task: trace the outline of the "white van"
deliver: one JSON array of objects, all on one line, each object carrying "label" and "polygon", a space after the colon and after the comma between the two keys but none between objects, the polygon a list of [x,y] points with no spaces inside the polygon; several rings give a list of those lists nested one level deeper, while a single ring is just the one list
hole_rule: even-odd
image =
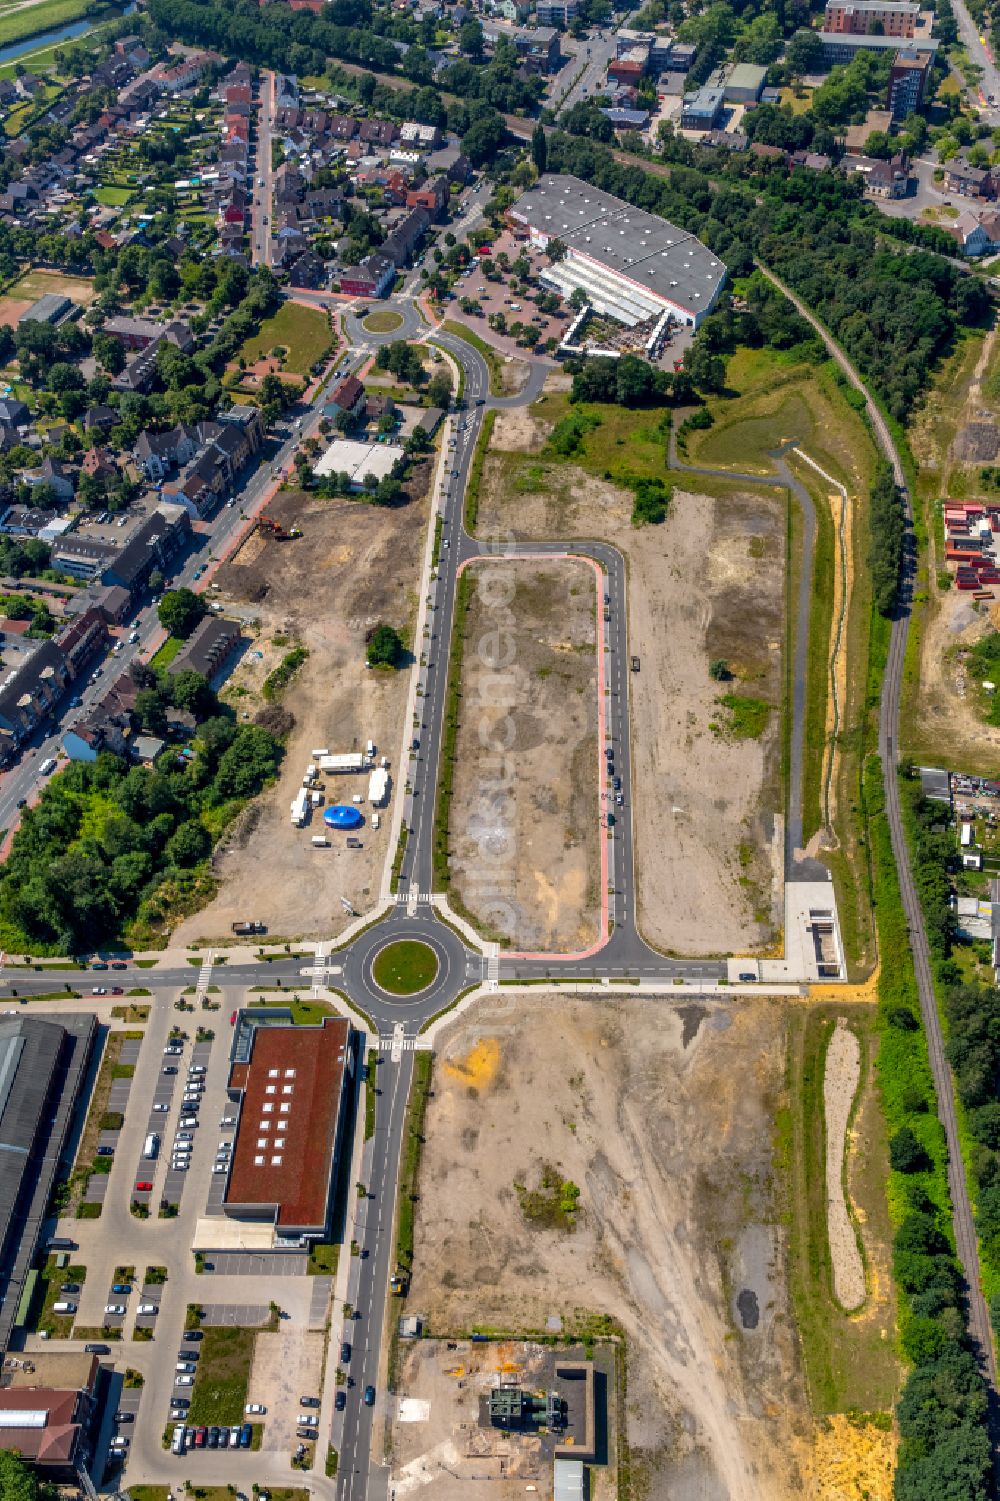
[{"label": "white van", "polygon": [[75,1314],[77,1311],[77,1303],[70,1301],[57,1301],[52,1306],[53,1313],[62,1315]]},{"label": "white van", "polygon": [[57,763],[55,758],[49,757],[43,761],[39,769],[41,775],[46,776],[50,774],[55,770]]},{"label": "white van", "polygon": [[371,821],[371,826],[373,830],[378,830],[380,826],[380,814],[376,812],[372,814]]},{"label": "white van", "polygon": [[160,1143],[160,1137],[155,1133],[150,1133],[145,1139],[143,1155],[146,1160],[155,1160],[158,1155]]},{"label": "white van", "polygon": [[324,848],[329,847],[329,842],[327,838],[323,836],[312,836],[311,842],[313,847],[320,848]]}]

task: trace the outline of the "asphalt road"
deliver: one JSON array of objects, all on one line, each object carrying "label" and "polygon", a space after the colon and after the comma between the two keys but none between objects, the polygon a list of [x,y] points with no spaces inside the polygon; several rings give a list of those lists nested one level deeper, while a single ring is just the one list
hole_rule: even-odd
[{"label": "asphalt road", "polygon": [[964,0],[953,0],[953,11],[961,41],[973,62],[982,70],[982,80],[977,100],[975,91],[970,85],[970,92],[987,119],[994,120],[1000,117],[1000,109],[987,103],[990,94],[1000,102],[1000,75],[989,47],[983,43],[979,29]]},{"label": "asphalt road", "polygon": [[252,240],[251,257],[253,265],[268,265],[271,258],[271,232],[269,223],[273,200],[273,176],[271,148],[274,92],[274,75],[266,70],[261,76],[258,115],[258,140],[256,162],[257,173],[253,185],[253,197],[251,219]]}]

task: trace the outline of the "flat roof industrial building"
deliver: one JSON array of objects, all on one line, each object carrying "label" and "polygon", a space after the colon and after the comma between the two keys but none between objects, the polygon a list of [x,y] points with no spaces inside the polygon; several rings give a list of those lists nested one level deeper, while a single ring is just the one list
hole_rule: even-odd
[{"label": "flat roof industrial building", "polygon": [[508,214],[515,226],[528,227],[532,241],[544,249],[550,239],[558,239],[567,248],[565,257],[545,268],[541,277],[566,296],[581,287],[597,312],[616,318],[629,327],[668,311],[680,322],[697,327],[718,299],[726,277],[725,265],[691,233],[569,175],[547,174],[512,206]]},{"label": "flat roof industrial building", "polygon": [[373,477],[377,481],[389,476],[396,462],[404,457],[404,449],[398,445],[362,442],[351,440],[339,439],[334,441],[314,466],[314,474],[324,477],[339,473],[345,473],[349,476],[351,488],[363,489],[366,478]]},{"label": "flat roof industrial building", "polygon": [[62,1016],[58,1021],[22,1016],[0,1018],[0,1350],[5,1349],[19,1312],[24,1286],[35,1252],[97,1030],[93,1016]]},{"label": "flat roof industrial building", "polygon": [[271,1223],[277,1236],[285,1240],[328,1237],[331,1226],[334,1188],[353,1067],[352,1028],[345,1018],[326,1018],[321,1026],[253,1024],[253,1013],[242,1013],[229,1080],[229,1093],[241,1101],[233,1161],[223,1203],[226,1216]]}]

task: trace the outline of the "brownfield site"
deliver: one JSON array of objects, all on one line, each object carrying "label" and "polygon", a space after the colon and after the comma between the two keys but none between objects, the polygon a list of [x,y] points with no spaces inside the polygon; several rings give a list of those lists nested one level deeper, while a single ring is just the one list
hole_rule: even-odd
[{"label": "brownfield site", "polygon": [[599,802],[596,679],[596,580],[591,564],[573,560],[541,563],[526,560],[477,563],[462,580],[469,600],[465,618],[461,710],[449,831],[451,890],[460,905],[493,936],[527,950],[569,951],[597,941],[600,892]]},{"label": "brownfield site", "polygon": [[[484,469],[479,508],[480,533],[499,527],[521,539],[601,538],[617,545],[628,559],[630,651],[641,657],[641,671],[630,676],[634,810],[640,928],[648,941],[661,950],[681,954],[729,953],[767,947],[774,941],[781,923],[783,834],[780,741],[784,651],[786,514],[783,494],[732,489],[721,498],[676,489],[664,524],[636,529],[630,525],[632,496],[574,465],[525,458],[540,449],[548,428],[527,412],[501,413]],[[765,724],[749,735],[721,702],[729,690],[768,706]],[[722,683],[710,677],[709,666],[720,658],[727,662],[735,681]]]},{"label": "brownfield site", "polygon": [[[281,706],[295,717],[279,779],[234,825],[215,858],[215,872],[221,883],[217,899],[178,929],[177,942],[219,940],[229,934],[231,922],[248,917],[263,921],[275,937],[309,937],[339,932],[350,919],[340,902],[343,896],[361,913],[376,903],[388,844],[391,805],[381,811],[380,830],[372,831],[367,803],[360,850],[347,848],[344,835],[325,829],[319,808],[302,829],[291,826],[289,809],[315,748],[324,747],[335,753],[363,750],[369,737],[390,760],[391,798],[400,794],[396,779],[408,680],[408,672],[365,669],[366,634],[381,620],[393,625],[407,638],[415,620],[422,548],[417,543],[427,523],[430,463],[421,465],[408,488],[413,499],[392,510],[353,500],[320,500],[298,492],[279,492],[267,513],[286,528],[297,525],[304,535],[282,542],[255,531],[215,578],[225,608],[260,620],[258,638],[228,682],[224,695],[242,717],[275,712],[262,695],[263,682],[295,645],[305,645],[310,655],[281,694]],[[321,781],[325,806],[367,793],[368,773],[326,776]],[[326,833],[331,847],[313,848],[311,836]]]},{"label": "brownfield site", "polygon": [[[733,1011],[721,1004],[559,999],[558,1010],[534,998],[487,1003],[449,1032],[439,1051],[428,1112],[409,1306],[424,1314],[430,1332],[454,1338],[481,1327],[515,1333],[541,1331],[557,1315],[568,1339],[589,1331],[599,1315],[618,1322],[627,1340],[627,1427],[634,1474],[647,1501],[760,1498],[770,1501],[799,1494],[812,1451],[810,1421],[785,1283],[784,1240],[773,1195],[771,1137],[783,1077],[784,1031],[781,1007],[763,1001]],[[559,1213],[568,1184],[580,1188],[575,1211]],[[739,1313],[749,1303],[756,1309],[756,1328]]]},{"label": "brownfield site", "polygon": [[[589,1501],[613,1501],[617,1496],[617,1357],[612,1340],[583,1345],[554,1346],[533,1341],[500,1340],[487,1342],[422,1339],[400,1345],[399,1388],[405,1394],[398,1406],[392,1438],[394,1496],[399,1501],[422,1489],[436,1501],[466,1501],[471,1493],[481,1501],[521,1501],[527,1491],[549,1494],[557,1447],[591,1463]],[[500,1386],[516,1386],[533,1395],[556,1392],[564,1405],[557,1425],[526,1423],[512,1430],[489,1422],[490,1392]],[[587,1363],[592,1364],[593,1426],[587,1429]]]}]

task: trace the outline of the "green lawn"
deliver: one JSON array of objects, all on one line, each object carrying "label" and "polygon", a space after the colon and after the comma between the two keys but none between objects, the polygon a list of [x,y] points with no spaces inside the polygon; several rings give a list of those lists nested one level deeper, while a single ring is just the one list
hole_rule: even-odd
[{"label": "green lawn", "polygon": [[206,1327],[199,1347],[200,1357],[193,1387],[188,1420],[191,1424],[222,1425],[231,1426],[244,1421],[248,1382],[256,1330],[227,1327]]},{"label": "green lawn", "polygon": [[403,318],[401,314],[390,310],[380,310],[369,313],[362,321],[362,326],[369,332],[382,334],[392,332],[402,326]]},{"label": "green lawn", "polygon": [[38,4],[6,14],[0,13],[0,45],[4,46],[81,19],[87,14],[91,0],[41,0]]},{"label": "green lawn", "polygon": [[392,994],[410,995],[418,993],[431,984],[438,971],[438,960],[433,950],[426,944],[413,940],[402,940],[388,945],[376,955],[373,966],[373,974],[376,984]]},{"label": "green lawn", "polygon": [[150,666],[156,669],[164,669],[170,665],[178,654],[184,644],[183,638],[168,636],[166,640],[158,649],[151,660]]},{"label": "green lawn", "polygon": [[269,354],[272,348],[280,345],[287,349],[282,368],[290,373],[306,376],[332,343],[331,330],[325,312],[286,300],[273,316],[265,321],[257,335],[247,341],[238,353],[249,363]]},{"label": "green lawn", "polygon": [[133,190],[129,188],[103,185],[94,190],[93,195],[97,202],[109,207],[122,207],[134,196]]}]

